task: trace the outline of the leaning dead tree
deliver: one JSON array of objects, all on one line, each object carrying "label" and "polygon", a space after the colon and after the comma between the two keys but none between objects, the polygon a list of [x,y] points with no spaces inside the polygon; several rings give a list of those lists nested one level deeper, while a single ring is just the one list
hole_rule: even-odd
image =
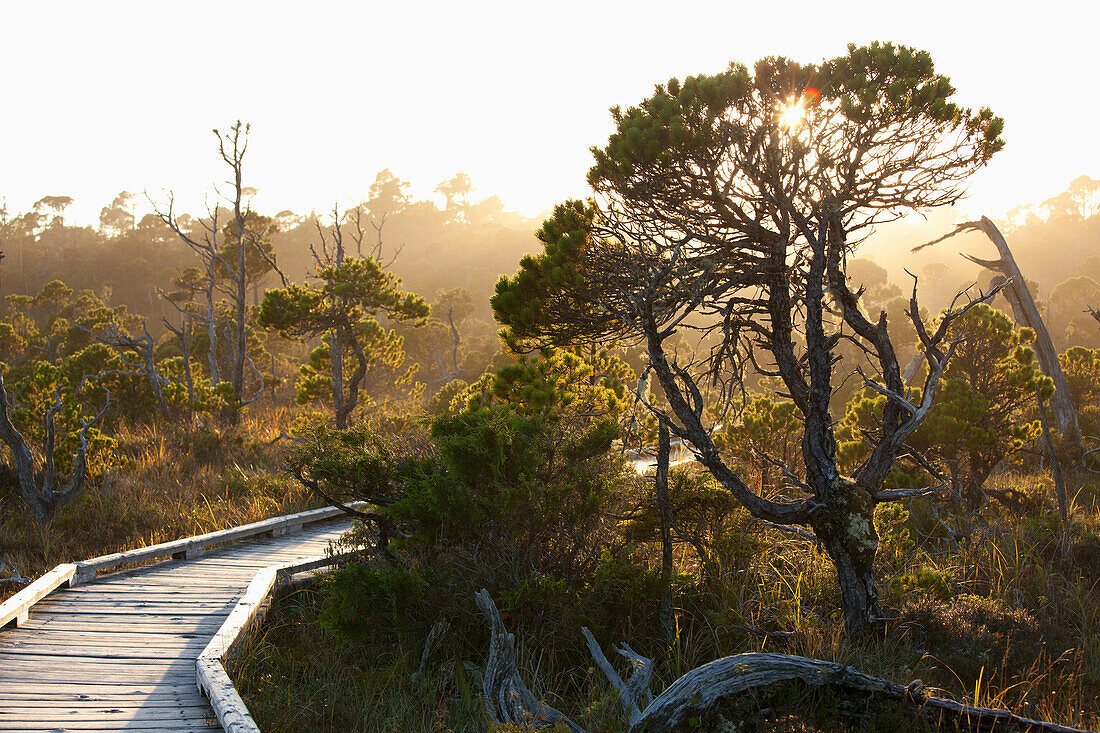
[{"label": "leaning dead tree", "polygon": [[914,248],[915,252],[962,233],[976,230],[984,233],[997,249],[998,259],[992,260],[983,259],[963,253],[965,258],[995,273],[991,286],[1004,282],[1008,283],[1003,292],[1013,311],[1014,318],[1019,326],[1031,328],[1035,334],[1034,348],[1043,373],[1053,381],[1055,390],[1050,402],[1057,429],[1062,436],[1074,448],[1074,455],[1079,456],[1083,454],[1079,425],[1069,389],[1054,345],[1033,297],[1004,237],[992,220],[984,216],[980,220],[961,223],[952,231],[937,239]]},{"label": "leaning dead tree", "polygon": [[[845,272],[849,254],[875,224],[958,201],[966,179],[1001,149],[1001,120],[987,110],[967,111],[948,100],[954,91],[924,52],[875,43],[816,66],[765,58],[754,71],[735,65],[721,75],[670,81],[633,109],[612,111],[618,128],[588,174],[596,199],[560,205],[538,234],[545,254],[524,259],[515,278],[499,282],[492,307],[514,338],[537,346],[616,341],[641,345],[668,403],[646,405],[754,518],[780,525],[808,527],[836,567],[846,628],[854,633],[882,620],[873,572],[878,543],[873,517],[876,504],[928,493],[884,486],[895,460],[912,452],[907,442],[930,411],[942,375],[957,346],[950,328],[969,308],[996,295],[997,287],[972,299],[960,295],[935,328],[923,322],[914,287],[908,311],[929,369],[916,389],[906,386],[887,327],[887,313],[865,314]],[[736,420],[745,400],[747,376],[767,376],[782,384],[778,395],[793,402],[802,422],[801,461],[765,458],[786,477],[783,495],[767,495],[748,486],[747,475],[724,458],[709,428]],[[884,396],[866,460],[849,477],[841,472],[830,401],[835,389],[850,377]],[[842,340],[858,349],[858,364],[838,362]],[[675,349],[684,332],[698,348],[689,354]]]},{"label": "leaning dead tree", "polygon": [[[595,663],[616,690],[630,733],[694,733],[698,731],[761,731],[818,729],[816,723],[832,729],[911,731],[972,731],[976,733],[1089,733],[1078,729],[1017,716],[1010,711],[969,705],[926,694],[920,679],[905,686],[859,672],[850,666],[792,655],[769,653],[748,653],[722,658],[689,671],[654,698],[649,689],[654,663],[624,644],[615,648],[631,665],[631,675],[624,683],[588,629],[581,630]],[[488,592],[483,589],[475,597],[491,628],[490,652],[482,680],[488,712],[495,722],[533,731],[563,723],[573,733],[586,732],[565,714],[537,700],[523,682],[515,660],[513,635],[507,631]]]},{"label": "leaning dead tree", "polygon": [[[40,526],[46,526],[60,507],[76,498],[83,490],[87,472],[87,451],[89,444],[89,431],[101,421],[110,406],[110,393],[99,413],[90,420],[83,420],[78,436],[79,443],[70,478],[64,485],[59,484],[54,456],[56,437],[56,416],[65,408],[59,390],[53,390],[54,402],[47,410],[44,417],[45,435],[42,446],[43,466],[39,469],[28,443],[12,422],[9,413],[9,400],[2,374],[0,374],[0,439],[11,449],[21,497]],[[86,376],[74,392],[80,392],[87,380]]]}]

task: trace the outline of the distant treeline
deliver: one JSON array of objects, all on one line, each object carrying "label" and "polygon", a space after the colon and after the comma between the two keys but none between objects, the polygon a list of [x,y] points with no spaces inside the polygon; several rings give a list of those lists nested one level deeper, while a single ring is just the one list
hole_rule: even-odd
[{"label": "distant treeline", "polygon": [[[91,289],[110,305],[125,305],[134,314],[147,317],[151,330],[158,331],[161,317],[172,312],[159,298],[156,291],[171,292],[180,273],[196,264],[194,255],[154,212],[137,219],[133,212],[140,196],[123,191],[101,211],[99,228],[67,225],[64,214],[74,199],[67,196],[43,196],[29,212],[14,212],[0,207],[0,295],[37,293],[45,283],[60,279],[76,290]],[[373,249],[381,240],[384,258],[408,289],[430,297],[438,290],[460,287],[472,292],[475,314],[488,317],[488,296],[499,274],[514,272],[520,257],[536,247],[532,234],[540,222],[506,210],[499,196],[475,199],[470,179],[462,173],[437,187],[447,202],[442,208],[432,201],[411,199],[407,194],[409,184],[385,170],[377,174],[368,199],[351,210],[359,214],[368,239],[361,246]],[[317,225],[330,226],[331,213],[256,212],[270,217],[275,227],[269,236],[280,267],[290,280],[303,280],[314,268],[310,247],[318,242]],[[253,286],[258,303],[264,289],[279,284],[277,274],[270,272]],[[203,218],[209,220],[211,212],[195,212],[180,219],[198,232]],[[221,208],[218,221],[228,223],[229,212]]]}]

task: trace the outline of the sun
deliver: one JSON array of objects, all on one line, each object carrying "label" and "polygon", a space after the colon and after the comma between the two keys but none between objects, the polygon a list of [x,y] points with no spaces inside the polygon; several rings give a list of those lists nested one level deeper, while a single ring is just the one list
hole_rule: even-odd
[{"label": "sun", "polygon": [[801,98],[795,101],[786,105],[779,110],[778,115],[780,127],[791,129],[799,127],[805,118],[806,111]]}]

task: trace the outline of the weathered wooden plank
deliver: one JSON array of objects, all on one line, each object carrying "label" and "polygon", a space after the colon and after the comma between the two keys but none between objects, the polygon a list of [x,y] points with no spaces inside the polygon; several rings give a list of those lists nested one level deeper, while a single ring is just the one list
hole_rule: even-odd
[{"label": "weathered wooden plank", "polygon": [[[209,714],[209,707],[201,696],[197,696],[189,702],[176,699],[141,699],[119,700],[79,700],[57,701],[58,705],[49,709],[61,712],[127,709],[131,710],[144,709],[159,709],[163,710],[182,709],[200,709]],[[42,705],[36,705],[34,700],[6,700],[3,709],[0,709],[0,715],[14,716],[25,710],[27,719],[33,719],[35,714],[44,715]]]},{"label": "weathered wooden plank", "polygon": [[[149,587],[189,589],[208,588],[215,592],[229,592],[238,591],[247,583],[241,583],[239,577],[206,576],[206,577],[181,573],[160,572],[155,578],[126,576],[117,579],[113,578],[108,588],[117,587]],[[104,584],[104,581],[98,581],[96,585]]]},{"label": "weathered wooden plank", "polygon": [[78,631],[59,629],[32,629],[18,635],[12,635],[6,639],[0,636],[0,651],[10,645],[19,645],[32,642],[47,642],[51,639],[56,640],[51,643],[79,643],[90,640],[94,643],[135,643],[145,645],[154,644],[159,641],[171,646],[193,641],[208,640],[210,635],[201,630],[197,631],[177,630],[166,633],[156,639],[150,639],[147,634],[127,629],[87,629]]},{"label": "weathered wooden plank", "polygon": [[0,655],[0,659],[33,655],[37,656],[78,657],[84,659],[102,659],[106,658],[134,660],[148,659],[152,660],[177,659],[193,660],[205,646],[201,639],[186,645],[164,646],[142,645],[133,643],[108,645],[74,644],[53,644],[37,643],[5,647]]},{"label": "weathered wooden plank", "polygon": [[159,600],[151,600],[139,598],[119,600],[107,599],[75,599],[67,598],[62,601],[45,607],[47,613],[56,615],[63,614],[86,613],[107,615],[140,613],[158,615],[162,613],[175,615],[216,614],[223,611],[228,614],[235,602],[228,599],[205,600],[201,599]]},{"label": "weathered wooden plank", "polygon": [[[17,671],[22,678],[41,678],[58,673],[68,675],[86,675],[93,672],[104,671],[119,674],[122,667],[127,674],[126,678],[131,677],[130,673],[157,674],[165,674],[174,670],[188,671],[194,660],[180,659],[146,660],[136,659],[108,659],[76,656],[38,655],[21,655],[5,654],[3,658],[3,670],[0,674],[0,679],[13,677]],[[93,676],[85,678],[92,682],[98,678]]]},{"label": "weathered wooden plank", "polygon": [[0,695],[14,699],[26,696],[40,696],[85,699],[112,698],[177,697],[184,699],[192,699],[195,695],[200,699],[204,699],[196,687],[193,674],[178,681],[168,681],[155,685],[118,680],[107,683],[102,679],[90,682],[77,682],[46,680],[21,680],[17,682],[0,680]]},{"label": "weathered wooden plank", "polygon": [[[215,602],[223,604],[228,604],[234,601],[234,596],[239,597],[240,591],[248,583],[242,582],[235,594],[223,594],[216,591],[211,591],[205,596],[194,593],[171,596],[152,597],[147,600],[154,602],[159,601],[164,602],[175,601],[186,603],[190,601],[201,602]],[[54,599],[49,599],[36,606],[34,614],[55,613],[70,605],[85,605],[96,600],[96,595],[71,595],[66,593]],[[143,598],[141,593],[133,593],[125,595],[119,594],[112,596],[103,596],[107,600],[115,600],[122,604],[141,602]]]},{"label": "weathered wooden plank", "polygon": [[220,660],[200,657],[196,665],[196,675],[198,686],[205,692],[223,730],[229,733],[260,733],[247,708],[224,669]]},{"label": "weathered wooden plank", "polygon": [[110,608],[99,608],[75,605],[71,607],[61,606],[50,607],[37,615],[47,622],[52,619],[71,617],[101,618],[108,623],[129,623],[129,621],[117,620],[118,615],[132,616],[134,621],[139,621],[143,618],[154,620],[178,620],[183,621],[194,620],[190,617],[224,618],[231,611],[231,607],[221,607],[225,610],[204,609],[198,608],[192,610],[182,605],[180,610],[169,613],[170,608],[165,608],[163,614],[139,608],[114,607]]},{"label": "weathered wooden plank", "polygon": [[[344,525],[307,530],[299,535],[214,549],[202,558],[186,561],[171,560],[106,575],[92,586],[79,586],[41,600],[30,620],[17,631],[0,635],[0,710],[12,711],[0,715],[0,730],[178,730],[203,729],[214,720],[195,683],[209,691],[226,731],[255,731],[254,725],[220,662],[242,631],[262,615],[269,592],[288,573],[331,564],[328,542],[343,533]],[[292,570],[282,573],[273,566],[289,566]]]},{"label": "weathered wooden plank", "polygon": [[202,633],[208,636],[214,634],[225,614],[216,617],[198,616],[181,617],[175,620],[164,617],[160,618],[153,616],[146,617],[119,615],[108,617],[75,614],[70,617],[59,617],[34,625],[31,630],[83,632],[98,633],[103,632],[148,633]]},{"label": "weathered wooden plank", "polygon": [[191,598],[233,601],[243,592],[243,588],[233,591],[204,587],[191,587],[120,585],[100,589],[100,583],[86,586],[80,586],[64,593],[66,599],[79,600],[117,600],[122,601],[138,598],[146,598],[152,600],[186,600]]},{"label": "weathered wooden plank", "polygon": [[93,658],[40,655],[8,655],[3,658],[4,678],[30,680],[54,679],[80,681],[95,681],[105,674],[132,681],[165,678],[193,674],[194,659],[172,659],[168,660]]},{"label": "weathered wooden plank", "polygon": [[51,731],[51,733],[87,733],[91,731],[176,731],[180,733],[189,733],[193,731],[203,731],[207,733],[211,730],[218,730],[218,721],[211,718],[211,722],[157,720],[141,721],[76,721],[67,724],[42,722],[25,722],[17,723],[9,721],[0,722],[0,731],[23,731],[27,733],[34,731]]},{"label": "weathered wooden plank", "polygon": [[200,660],[204,658],[220,660],[226,655],[240,633],[252,623],[261,612],[261,607],[276,581],[278,571],[274,568],[267,568],[257,572],[244,594],[222,624],[200,656]]},{"label": "weathered wooden plank", "polygon": [[46,722],[58,725],[70,725],[108,721],[113,722],[150,721],[171,721],[206,722],[210,717],[209,704],[204,707],[146,708],[122,708],[99,704],[99,708],[68,708],[58,707],[47,711],[31,708],[10,709],[6,707],[0,711],[0,724],[10,722],[31,723]]},{"label": "weathered wooden plank", "polygon": [[98,644],[114,642],[121,643],[132,643],[144,645],[178,645],[182,643],[198,642],[207,643],[209,639],[209,634],[194,632],[176,632],[159,635],[154,639],[150,639],[148,634],[123,630],[103,630],[79,631],[27,629],[23,632],[6,639],[0,635],[0,650],[9,645],[16,645],[53,639],[58,643],[71,644],[89,643]]},{"label": "weathered wooden plank", "polygon": [[[91,673],[87,671],[79,673],[64,671],[51,672],[43,675],[34,675],[31,671],[5,672],[5,678],[0,678],[0,682],[13,685],[19,684],[33,690],[35,685],[48,683],[84,686],[106,678],[110,675],[119,678],[118,670],[100,669]],[[137,686],[169,684],[176,686],[189,684],[194,687],[195,677],[192,663],[192,669],[187,675],[177,670],[169,670],[158,672],[127,673],[125,683]],[[18,673],[18,678],[11,678]]]},{"label": "weathered wooden plank", "polygon": [[33,630],[58,630],[84,632],[104,632],[155,633],[161,631],[172,633],[207,633],[212,635],[220,625],[220,618],[192,617],[188,620],[168,621],[154,618],[144,619],[133,617],[124,624],[119,623],[119,617],[112,617],[111,622],[104,622],[102,618],[86,616],[69,618],[61,616],[27,627]]}]

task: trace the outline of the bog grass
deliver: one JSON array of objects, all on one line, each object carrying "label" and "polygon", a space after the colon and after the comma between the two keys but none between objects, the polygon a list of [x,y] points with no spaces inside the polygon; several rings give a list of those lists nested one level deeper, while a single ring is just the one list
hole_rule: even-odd
[{"label": "bog grass", "polygon": [[[937,534],[935,522],[916,505],[910,513],[880,509],[879,585],[882,602],[895,616],[882,633],[854,639],[844,635],[832,566],[811,542],[746,522],[743,529],[757,533],[753,554],[730,558],[704,581],[690,555],[680,555],[681,572],[688,579],[676,598],[678,635],[669,654],[663,652],[655,628],[592,619],[603,646],[622,640],[658,661],[653,687],[658,692],[685,671],[721,656],[753,651],[790,653],[847,664],[867,673],[905,684],[918,677],[932,694],[1086,729],[1100,729],[1100,488],[1087,482],[1080,486],[1071,519],[1073,543],[1066,549],[1046,478],[1012,474],[995,479],[1034,496],[1038,510],[1022,517],[992,506],[974,520],[973,533],[956,544]],[[350,642],[319,625],[325,593],[324,586],[279,601],[260,635],[243,649],[231,672],[262,729],[273,731],[484,731],[493,729],[477,697],[477,673],[487,649],[485,630],[452,630],[482,652],[436,658],[422,677],[416,677],[420,648],[413,637]],[[553,624],[553,612],[533,620],[519,613],[511,619],[525,681],[534,692],[591,731],[625,731],[613,691],[588,659],[578,629],[532,628],[531,624]],[[571,636],[577,643],[548,648],[540,639]],[[745,629],[794,632],[791,636],[761,638]]]},{"label": "bog grass", "polygon": [[[286,441],[269,442],[289,425],[294,413],[284,409],[270,408],[253,411],[236,428],[186,428],[164,424],[123,426],[117,435],[118,449],[110,469],[91,479],[85,493],[60,510],[48,528],[39,527],[26,511],[11,482],[0,493],[0,557],[7,557],[23,576],[34,578],[58,564],[227,528],[321,505],[283,471]],[[19,589],[15,583],[0,584],[0,599]]]}]

